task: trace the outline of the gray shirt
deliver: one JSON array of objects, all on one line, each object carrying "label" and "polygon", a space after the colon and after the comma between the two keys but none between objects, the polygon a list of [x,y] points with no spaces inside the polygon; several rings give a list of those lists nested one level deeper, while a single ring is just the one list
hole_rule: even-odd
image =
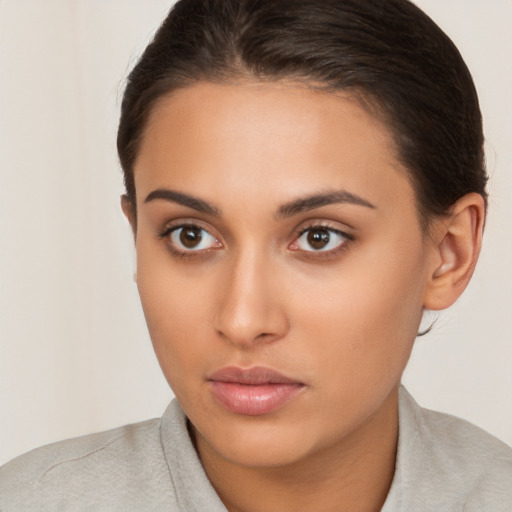
[{"label": "gray shirt", "polygon": [[[177,401],[173,400],[161,419],[155,419],[42,447],[19,457],[0,468],[0,512],[46,511],[144,511],[227,512],[210,483],[188,435],[185,416]],[[475,426],[454,417],[420,408],[403,387],[400,391],[399,414],[399,440],[395,476],[382,512],[512,512],[512,449]]]}]

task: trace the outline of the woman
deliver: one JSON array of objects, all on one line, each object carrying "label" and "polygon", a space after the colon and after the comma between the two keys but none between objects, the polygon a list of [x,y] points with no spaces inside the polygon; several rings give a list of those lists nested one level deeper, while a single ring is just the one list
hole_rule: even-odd
[{"label": "woman", "polygon": [[133,230],[137,252],[137,282],[152,341],[162,369],[177,398],[160,419],[46,447],[11,462],[2,471],[2,510],[16,509],[248,510],[509,510],[512,503],[512,453],[504,444],[461,420],[421,409],[399,384],[425,310],[444,310],[460,296],[471,278],[480,249],[487,200],[480,110],[471,76],[452,42],[420,11],[407,1],[280,1],[183,0],[177,3],[131,74],[124,96],[117,145],[125,176],[126,192],[121,204]]}]

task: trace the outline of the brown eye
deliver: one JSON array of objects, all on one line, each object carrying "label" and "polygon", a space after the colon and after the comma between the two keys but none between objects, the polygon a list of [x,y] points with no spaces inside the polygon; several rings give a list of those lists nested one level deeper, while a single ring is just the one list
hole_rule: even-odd
[{"label": "brown eye", "polygon": [[293,250],[297,250],[312,253],[317,252],[328,253],[342,247],[349,241],[353,239],[351,236],[335,229],[319,225],[305,229],[290,247]]},{"label": "brown eye", "polygon": [[168,235],[171,243],[179,252],[198,252],[204,250],[214,249],[222,247],[222,244],[212,235],[206,230],[196,225],[182,225],[172,228],[168,233],[163,235],[167,237]]},{"label": "brown eye", "polygon": [[314,230],[310,230],[307,234],[307,241],[311,248],[315,250],[320,250],[325,248],[329,244],[330,238],[330,234],[328,230],[322,229],[316,229]]},{"label": "brown eye", "polygon": [[192,249],[199,245],[202,239],[201,229],[194,227],[184,227],[179,230],[179,239],[183,246],[187,248]]}]

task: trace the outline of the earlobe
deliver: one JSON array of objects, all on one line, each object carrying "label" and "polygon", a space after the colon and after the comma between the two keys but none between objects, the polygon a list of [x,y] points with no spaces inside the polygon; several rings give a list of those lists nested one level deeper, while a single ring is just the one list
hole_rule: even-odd
[{"label": "earlobe", "polygon": [[128,197],[125,193],[121,197],[121,206],[122,210],[130,225],[135,239],[136,239],[136,231],[137,225],[136,212],[136,208],[132,201]]},{"label": "earlobe", "polygon": [[442,310],[452,305],[462,293],[467,286],[473,274],[480,252],[485,214],[485,202],[481,195],[475,193],[471,193],[464,196],[456,202],[448,216],[436,222],[434,230],[434,240],[432,264],[425,292],[423,305],[427,310]]}]

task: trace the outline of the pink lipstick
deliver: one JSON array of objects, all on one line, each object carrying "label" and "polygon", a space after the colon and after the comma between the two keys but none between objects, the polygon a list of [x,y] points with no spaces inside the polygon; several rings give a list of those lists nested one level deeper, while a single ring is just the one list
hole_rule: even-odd
[{"label": "pink lipstick", "polygon": [[213,373],[209,378],[210,388],[216,400],[224,407],[233,413],[245,415],[261,415],[269,413],[279,408],[297,395],[305,387],[303,383],[287,377],[271,369],[263,367],[255,367],[247,369],[235,367],[225,367]]}]

